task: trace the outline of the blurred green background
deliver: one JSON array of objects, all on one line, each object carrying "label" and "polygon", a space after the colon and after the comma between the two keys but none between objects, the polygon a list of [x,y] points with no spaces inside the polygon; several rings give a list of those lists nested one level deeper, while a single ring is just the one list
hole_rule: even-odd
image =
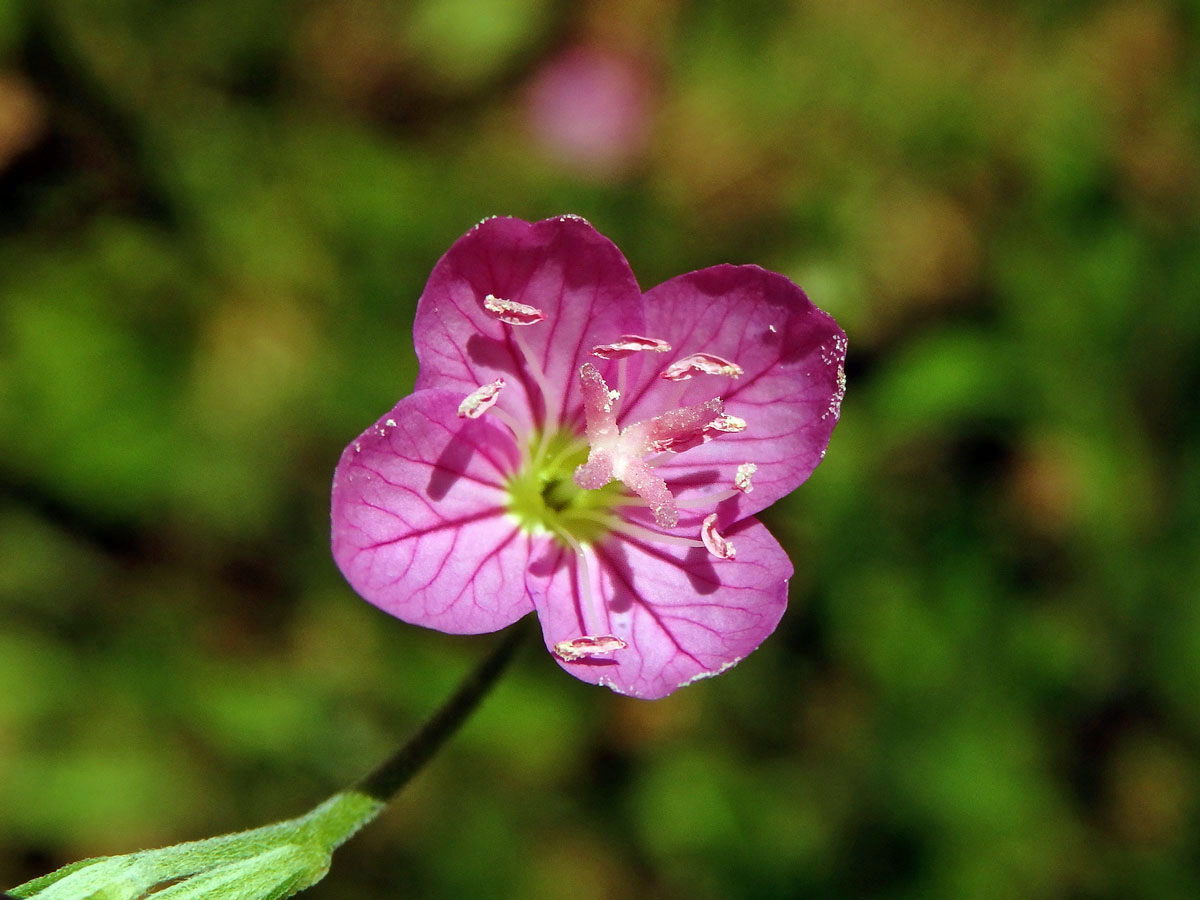
[{"label": "blurred green background", "polygon": [[733,672],[652,704],[628,700],[567,678],[543,652],[527,651],[483,710],[388,814],[340,851],[316,898],[1192,898],[1200,888],[1200,3],[1145,0],[973,3],[944,0],[411,0],[39,0],[0,3],[0,884],[15,884],[72,859],[207,836],[298,814],[378,761],[443,697],[495,639],[453,638],[399,624],[352,595],[328,557],[328,481],[342,446],[411,387],[413,306],[439,254],[482,216],[583,214],[623,249],[644,287],[716,262],[755,262],[791,276],[849,332],[848,393],[827,459],[805,486],[765,517],[796,561],[791,609],[776,636]]}]

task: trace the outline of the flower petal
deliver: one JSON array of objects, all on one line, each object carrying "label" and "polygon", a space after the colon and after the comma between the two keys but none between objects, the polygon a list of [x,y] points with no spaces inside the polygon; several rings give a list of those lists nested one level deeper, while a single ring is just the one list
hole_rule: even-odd
[{"label": "flower petal", "polygon": [[721,396],[727,413],[745,420],[748,426],[741,433],[727,434],[664,462],[659,471],[677,495],[732,489],[740,466],[750,462],[756,466],[752,492],[741,493],[734,501],[737,510],[726,510],[722,518],[732,520],[757,512],[797,488],[820,462],[839,414],[844,388],[845,335],[831,317],[813,305],[802,290],[785,277],[754,266],[723,265],[679,276],[645,294],[646,331],[670,341],[680,358],[701,352],[734,362],[745,372],[739,378],[699,374],[681,385],[661,380],[648,365],[630,390],[621,418],[622,426],[676,407]]},{"label": "flower petal", "polygon": [[[577,370],[592,348],[626,334],[643,334],[640,288],[619,249],[581,218],[568,216],[532,223],[510,218],[487,219],[457,241],[436,265],[419,302],[413,331],[420,370],[416,388],[444,388],[464,395],[501,376],[511,385],[498,404],[523,424],[538,425],[545,421],[541,393],[522,350],[522,344],[545,376],[551,417],[563,421],[578,417],[581,411]],[[519,328],[520,334],[483,309],[487,296],[535,307],[545,314],[545,320]],[[606,377],[617,371],[615,363],[596,361]],[[640,364],[630,359],[632,373]]]},{"label": "flower petal", "polygon": [[410,395],[345,449],[335,473],[332,498],[333,557],[352,587],[365,599],[405,621],[451,633],[482,633],[505,627],[533,609],[524,581],[530,544],[506,513],[504,478],[520,464],[519,451],[510,433],[487,419],[458,418],[459,393],[426,390]]},{"label": "flower petal", "polygon": [[616,692],[645,699],[656,699],[696,680],[723,672],[746,656],[774,631],[786,607],[787,581],[794,569],[783,550],[762,524],[751,517],[727,530],[739,549],[735,560],[714,559],[705,549],[649,544],[621,537],[584,549],[593,599],[590,605],[580,587],[580,567],[577,555],[555,544],[543,558],[533,560],[529,580],[547,648],[585,636],[605,633],[625,641],[627,645],[608,654],[569,661],[554,657],[566,671],[585,681],[610,687]]}]

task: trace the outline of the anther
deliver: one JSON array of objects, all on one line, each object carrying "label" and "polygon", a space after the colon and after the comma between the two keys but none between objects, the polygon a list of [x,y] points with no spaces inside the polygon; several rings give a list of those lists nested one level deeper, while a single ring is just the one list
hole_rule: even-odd
[{"label": "anther", "polygon": [[735,489],[746,494],[752,492],[753,486],[751,482],[751,478],[758,468],[755,464],[747,462],[739,465],[736,472],[734,483]]},{"label": "anther", "polygon": [[557,642],[554,647],[554,653],[563,660],[569,662],[578,660],[585,657],[608,654],[624,649],[627,645],[625,641],[613,635],[600,635],[598,636],[584,636],[570,640]]},{"label": "anther", "polygon": [[746,421],[739,417],[726,414],[722,414],[712,420],[706,428],[725,433],[739,433],[745,430],[747,426]]},{"label": "anther", "polygon": [[488,294],[484,299],[483,303],[485,310],[501,321],[511,325],[529,325],[538,323],[545,319],[545,313],[536,307]]},{"label": "anther", "polygon": [[672,349],[670,344],[663,340],[635,335],[622,335],[619,340],[610,344],[599,345],[591,349],[591,355],[607,360],[622,359],[641,351],[662,352],[668,352]]},{"label": "anther", "polygon": [[702,353],[696,353],[679,360],[673,363],[660,373],[660,377],[668,380],[679,381],[690,379],[696,374],[706,374],[721,375],[736,378],[743,374],[744,370],[736,363],[712,354]]},{"label": "anther", "polygon": [[734,545],[717,532],[716,527],[717,513],[712,513],[703,520],[700,532],[701,539],[705,547],[715,556],[721,559],[733,559],[737,556]]},{"label": "anther", "polygon": [[500,391],[506,384],[502,377],[497,379],[476,389],[463,400],[458,408],[458,417],[477,419],[486,412],[497,402]]}]

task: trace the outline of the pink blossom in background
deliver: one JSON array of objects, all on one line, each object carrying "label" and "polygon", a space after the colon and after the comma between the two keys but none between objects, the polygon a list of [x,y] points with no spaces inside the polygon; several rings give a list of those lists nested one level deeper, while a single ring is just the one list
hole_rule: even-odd
[{"label": "pink blossom in background", "polygon": [[534,77],[527,96],[527,114],[532,134],[548,156],[579,170],[606,175],[621,170],[644,149],[649,133],[649,89],[647,77],[641,66],[629,58],[597,48],[577,47],[564,52],[545,65]]},{"label": "pink blossom in background", "polygon": [[721,265],[679,276],[643,294],[619,249],[580,218],[568,216],[532,223],[506,218],[487,219],[454,244],[436,266],[418,304],[414,333],[420,371],[415,390],[347,447],[335,472],[332,501],[333,555],[351,585],[367,600],[405,621],[451,633],[495,632],[536,609],[547,649],[569,674],[631,696],[655,698],[737,664],[773,631],[784,612],[792,566],[779,544],[753,515],[801,484],[819,463],[840,412],[846,339],[841,329],[787,278],[754,266]]}]

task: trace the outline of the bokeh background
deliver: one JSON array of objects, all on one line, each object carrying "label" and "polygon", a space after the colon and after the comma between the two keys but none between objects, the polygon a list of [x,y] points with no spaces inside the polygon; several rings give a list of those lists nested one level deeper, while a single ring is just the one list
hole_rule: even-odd
[{"label": "bokeh background", "polygon": [[328,557],[328,484],[341,447],[411,387],[413,305],[435,260],[483,216],[581,213],[620,245],[644,286],[717,262],[754,262],[790,275],[849,332],[848,395],[826,460],[805,486],[765,516],[796,560],[791,609],[775,637],[733,672],[648,704],[577,683],[531,647],[480,713],[386,816],[341,850],[317,898],[1195,898],[1200,882],[1200,3],[1162,0],[806,0],[379,0],[37,0],[0,3],[0,884],[12,885],[73,859],[207,836],[298,814],[381,759],[494,643],[408,628],[354,597]]}]

